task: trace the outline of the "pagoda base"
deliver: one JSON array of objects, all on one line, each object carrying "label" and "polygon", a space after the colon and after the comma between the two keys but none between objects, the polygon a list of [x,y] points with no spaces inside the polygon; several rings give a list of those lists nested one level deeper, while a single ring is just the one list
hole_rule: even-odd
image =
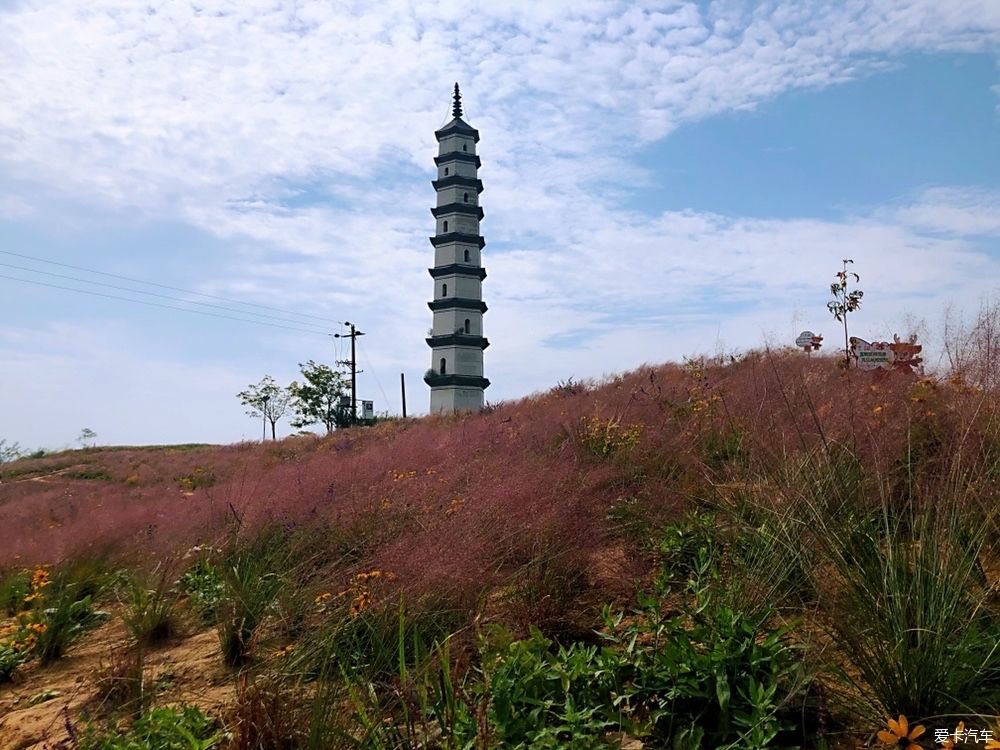
[{"label": "pagoda base", "polygon": [[456,412],[473,411],[478,411],[483,408],[485,402],[483,389],[457,386],[444,386],[431,388],[431,403],[430,410],[432,414],[448,414]]}]

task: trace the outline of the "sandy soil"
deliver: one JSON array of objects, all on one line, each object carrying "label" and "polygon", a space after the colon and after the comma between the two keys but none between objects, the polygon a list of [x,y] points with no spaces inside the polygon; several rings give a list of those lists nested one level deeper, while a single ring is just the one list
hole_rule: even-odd
[{"label": "sandy soil", "polygon": [[[68,737],[69,726],[80,727],[84,716],[100,717],[104,708],[98,701],[98,678],[116,651],[126,647],[126,635],[119,619],[114,617],[73,646],[64,658],[43,669],[36,661],[25,665],[16,674],[14,683],[0,686],[0,750],[51,750]],[[235,684],[232,674],[221,662],[218,637],[214,630],[205,630],[177,638],[146,652],[144,676],[146,689],[156,704],[193,704],[216,716],[232,700]]]}]

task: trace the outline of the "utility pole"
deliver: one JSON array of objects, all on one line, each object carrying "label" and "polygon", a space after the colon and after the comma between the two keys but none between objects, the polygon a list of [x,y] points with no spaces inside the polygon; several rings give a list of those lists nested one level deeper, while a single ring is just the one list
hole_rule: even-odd
[{"label": "utility pole", "polygon": [[404,373],[400,373],[401,390],[402,410],[402,417],[405,419],[407,415],[406,412],[406,405],[405,384]]},{"label": "utility pole", "polygon": [[357,330],[353,323],[345,321],[344,324],[350,326],[350,333],[345,335],[339,334],[334,334],[335,338],[351,338],[351,359],[348,361],[338,360],[335,364],[342,365],[349,365],[351,369],[351,421],[352,425],[357,423],[356,376],[358,372],[364,372],[356,369],[356,338],[366,334]]}]

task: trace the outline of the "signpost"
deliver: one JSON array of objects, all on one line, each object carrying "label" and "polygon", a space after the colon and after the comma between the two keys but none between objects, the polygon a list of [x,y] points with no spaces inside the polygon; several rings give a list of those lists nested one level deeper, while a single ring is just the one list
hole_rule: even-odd
[{"label": "signpost", "polygon": [[850,354],[856,359],[858,370],[893,370],[909,373],[917,372],[923,360],[917,356],[922,350],[922,346],[916,343],[916,336],[911,336],[908,341],[901,341],[898,335],[894,335],[893,342],[868,342],[855,336],[850,338]]},{"label": "signpost", "polygon": [[868,342],[857,337],[850,337],[850,354],[855,357],[858,369],[863,370],[874,370],[878,369],[887,370],[891,369],[894,359],[894,355],[887,342]]},{"label": "signpost", "polygon": [[808,353],[817,350],[822,346],[823,336],[819,335],[807,330],[799,334],[795,341],[796,346],[801,348]]}]

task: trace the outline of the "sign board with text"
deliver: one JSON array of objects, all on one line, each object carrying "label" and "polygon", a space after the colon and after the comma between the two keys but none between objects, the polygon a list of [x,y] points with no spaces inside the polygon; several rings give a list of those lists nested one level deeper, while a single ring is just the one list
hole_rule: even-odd
[{"label": "sign board with text", "polygon": [[863,370],[891,370],[894,359],[894,355],[887,342],[869,342],[856,337],[850,337],[850,351],[856,360],[858,369]]}]

